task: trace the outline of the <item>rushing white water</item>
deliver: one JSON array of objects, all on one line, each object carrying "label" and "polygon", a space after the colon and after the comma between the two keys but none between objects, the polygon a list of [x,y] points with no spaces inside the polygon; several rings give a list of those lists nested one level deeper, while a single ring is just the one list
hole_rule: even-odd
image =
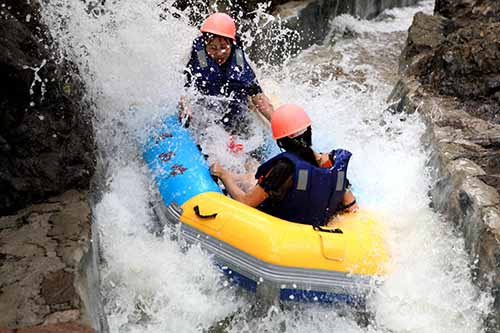
[{"label": "rushing white water", "polygon": [[[393,269],[383,285],[368,298],[368,317],[361,321],[356,311],[313,305],[299,305],[282,309],[273,308],[265,315],[257,315],[250,311],[253,300],[225,282],[206,254],[195,248],[183,253],[176,243],[153,235],[150,231],[153,220],[148,204],[153,191],[151,181],[141,159],[140,147],[149,128],[168,112],[173,112],[183,89],[182,72],[191,40],[198,34],[182,15],[178,20],[165,13],[173,1],[106,1],[105,5],[90,10],[80,2],[51,1],[43,5],[44,17],[69,57],[78,64],[96,112],[95,124],[100,160],[106,171],[103,198],[94,208],[95,220],[101,233],[103,294],[111,332],[188,332],[208,330],[239,331],[331,332],[477,332],[482,330],[482,321],[489,310],[491,300],[486,292],[481,292],[473,285],[471,270],[462,240],[443,219],[429,208],[428,190],[431,183],[425,163],[428,156],[418,141],[425,129],[417,115],[393,115],[386,111],[386,99],[392,88],[397,70],[397,57],[414,13],[418,10],[432,11],[432,4],[426,1],[419,7],[386,11],[378,21],[363,21],[347,16],[338,17],[332,23],[333,30],[324,45],[310,48],[280,67],[266,66],[257,71],[263,86],[282,102],[294,102],[304,106],[313,119],[313,140],[317,148],[325,150],[333,146],[347,148],[354,153],[349,176],[361,205],[377,212],[384,222],[393,259]],[[216,153],[225,164],[234,159],[219,149]],[[263,129],[252,140],[262,142],[267,132]]]}]

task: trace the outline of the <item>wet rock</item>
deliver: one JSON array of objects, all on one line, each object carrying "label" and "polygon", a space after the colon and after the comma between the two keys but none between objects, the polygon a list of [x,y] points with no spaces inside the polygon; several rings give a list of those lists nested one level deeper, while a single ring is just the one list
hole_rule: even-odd
[{"label": "wet rock", "polygon": [[0,328],[0,333],[93,333],[96,331],[91,328],[87,327],[74,323],[64,323],[60,324],[55,324],[47,325],[16,329],[4,329]]},{"label": "wet rock", "polygon": [[416,14],[409,32],[407,44],[400,58],[400,72],[402,78],[391,95],[393,112],[419,111],[426,123],[428,131],[423,139],[432,152],[429,164],[434,171],[435,182],[431,192],[434,207],[449,218],[464,235],[466,247],[473,261],[477,260],[475,267],[477,282],[483,290],[491,290],[494,300],[494,311],[486,323],[487,330],[496,331],[500,328],[500,209],[500,105],[499,101],[500,47],[500,2],[488,0],[436,0],[435,15]]},{"label": "wet rock", "polygon": [[428,73],[423,73],[419,75],[424,81],[428,82],[442,94],[460,97],[465,100],[478,99],[492,97],[500,88],[499,82],[500,74],[500,23],[476,23],[475,25],[462,28],[448,35],[445,41],[436,49],[434,57],[430,64],[432,72]]},{"label": "wet rock", "polygon": [[435,209],[449,218],[464,235],[465,244],[475,268],[476,281],[482,290],[490,290],[494,299],[494,310],[484,324],[488,331],[497,332],[500,328],[500,143],[500,105],[499,101],[500,47],[500,2],[491,0],[436,0],[435,15],[416,14],[410,29],[406,46],[400,58],[400,71],[402,78],[391,95],[391,111],[396,112],[418,111],[426,123],[427,132],[423,139],[432,153],[428,164],[434,171],[435,182],[430,192]]},{"label": "wet rock", "polygon": [[[480,175],[482,176],[478,177],[480,179],[485,183],[490,186],[496,188],[500,193],[500,176],[498,175]],[[497,162],[500,158],[498,155],[496,160]]]},{"label": "wet rock", "polygon": [[[85,278],[82,274],[84,258],[88,255],[91,234],[90,221],[91,217],[87,194],[75,191],[71,191],[53,200],[50,204],[35,205],[21,211],[17,214],[0,218],[0,300],[0,327],[20,328],[15,332],[58,332],[69,332],[74,326],[75,332],[91,332],[92,321],[88,316],[90,311],[85,292]],[[67,325],[21,329],[23,327],[52,324],[71,323]],[[66,326],[67,331],[61,329]]]},{"label": "wet rock", "polygon": [[47,304],[51,309],[62,310],[67,310],[79,306],[79,304],[74,304],[74,301],[78,299],[78,296],[73,285],[73,282],[75,278],[73,273],[62,270],[57,270],[57,271],[46,274],[41,283],[40,294]]},{"label": "wet rock", "polygon": [[410,75],[424,73],[430,69],[427,68],[432,56],[432,50],[441,44],[444,40],[444,31],[447,21],[445,18],[438,16],[431,16],[420,12],[415,15],[413,22],[408,32],[407,43],[400,57],[400,71]]},{"label": "wet rock", "polygon": [[401,58],[401,71],[406,75],[415,76],[419,81],[430,89],[444,95],[458,97],[466,106],[465,110],[474,116],[500,124],[500,2],[491,0],[467,0],[449,1],[436,1],[435,15],[417,14],[409,30],[408,41]]},{"label": "wet rock", "polygon": [[465,25],[467,22],[481,20],[481,21],[496,22],[500,21],[500,2],[493,0],[436,0],[434,10],[435,14],[438,14],[448,18],[452,18],[462,22],[463,21]]},{"label": "wet rock", "polygon": [[94,145],[91,110],[83,102],[83,87],[75,67],[70,63],[55,56],[60,53],[51,39],[46,27],[41,23],[37,2],[7,0],[3,2],[0,17],[0,187],[0,215],[12,213],[32,202],[38,202],[72,188],[87,189],[94,169]]}]

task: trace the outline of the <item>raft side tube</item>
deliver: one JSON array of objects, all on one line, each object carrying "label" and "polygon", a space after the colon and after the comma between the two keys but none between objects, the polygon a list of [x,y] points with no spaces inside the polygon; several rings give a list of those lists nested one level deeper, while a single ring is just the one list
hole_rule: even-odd
[{"label": "raft side tube", "polygon": [[[336,223],[334,228],[340,229],[342,233],[333,233],[314,230],[313,226],[289,222],[269,215],[231,199],[220,193],[208,192],[196,196],[186,202],[182,207],[183,213],[180,218],[183,223],[217,239],[222,243],[226,243],[266,263],[281,266],[334,271],[345,273],[371,276],[384,273],[385,263],[389,260],[377,222],[365,214],[359,213],[345,218]],[[194,211],[195,206],[205,214],[217,214],[214,218],[210,219],[199,218]]]},{"label": "raft side tube", "polygon": [[143,156],[148,166],[153,174],[160,194],[164,202],[167,207],[174,202],[179,205],[183,204],[188,200],[201,193],[208,192],[222,192],[211,176],[204,157],[187,129],[182,128],[176,116],[170,116],[164,120],[161,126],[153,130],[144,148]]},{"label": "raft side tube", "polygon": [[371,288],[370,277],[347,273],[332,271],[281,266],[267,263],[252,256],[238,249],[196,229],[182,222],[179,233],[179,238],[189,244],[199,244],[205,250],[213,255],[217,264],[227,270],[226,274],[238,276],[238,274],[244,277],[243,281],[249,289],[253,291],[257,289],[259,284],[270,286],[281,293],[286,294],[288,288],[296,293],[312,292],[325,293],[335,295],[365,295]]},{"label": "raft side tube", "polygon": [[[223,239],[226,227],[232,225],[237,226],[241,221],[216,221],[228,216],[219,213],[226,210],[224,203],[235,208],[234,216],[241,208],[250,210],[247,214],[257,211],[217,193],[206,193],[193,198],[192,202],[188,202],[181,208],[171,205],[160,210],[165,215],[164,219],[181,240],[187,244],[198,244],[209,253],[214,254],[214,260],[228,278],[242,287],[253,292],[258,292],[261,288],[273,294],[282,301],[316,302],[323,303],[345,303],[356,306],[364,304],[365,296],[374,286],[371,275],[353,273],[353,271],[344,272],[336,270],[332,267],[325,269],[283,266],[281,262],[270,263],[246,252],[241,246],[233,246]],[[371,228],[372,220],[366,215],[358,214],[357,219],[349,216],[338,220],[335,224],[335,228],[343,229],[343,234],[359,233],[363,236],[357,240],[362,242],[374,237],[375,228]],[[274,218],[266,214],[258,212],[261,216],[254,223],[261,223],[261,229],[266,230],[266,223],[274,222],[283,228],[290,226],[292,231],[298,227],[299,233],[308,232],[319,233],[310,226],[297,224]],[[294,238],[280,237],[276,240],[262,242],[257,238],[241,232],[243,239],[254,239],[248,243],[256,249],[267,242],[271,246],[276,246],[278,251],[282,248],[279,243]],[[321,237],[323,232],[317,238],[316,246],[320,255],[319,261],[336,262],[337,258],[333,260],[327,258],[321,259],[322,251]],[[211,215],[217,212],[217,216],[207,219],[197,217],[196,212],[188,213],[196,204],[203,215]],[[220,203],[212,206],[207,198],[211,198]],[[378,256],[381,267],[387,258]],[[303,243],[308,237],[297,240],[298,245]],[[185,221],[188,214],[193,225]],[[359,231],[360,226],[366,229],[364,233]],[[366,249],[369,245],[360,247]],[[295,254],[289,254],[293,258]]]}]

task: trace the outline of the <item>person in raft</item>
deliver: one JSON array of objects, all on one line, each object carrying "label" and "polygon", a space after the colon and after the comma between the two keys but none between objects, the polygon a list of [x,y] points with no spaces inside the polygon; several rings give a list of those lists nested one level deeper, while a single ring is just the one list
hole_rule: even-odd
[{"label": "person in raft", "polygon": [[[258,111],[269,120],[273,111],[273,107],[269,99],[263,92],[257,80],[254,72],[247,61],[241,41],[237,35],[235,22],[229,15],[222,13],[214,13],[205,20],[200,29],[202,35],[196,38],[193,42],[190,58],[184,72],[186,80],[185,88],[194,87],[196,91],[205,96],[223,97],[227,103],[224,107],[223,115],[219,121],[228,133],[234,135],[244,135],[248,133],[250,121],[248,117],[248,99],[250,98]],[[179,102],[179,118],[189,121],[192,115],[192,110],[184,95]]]},{"label": "person in raft", "polygon": [[312,148],[312,139],[311,120],[302,107],[292,104],[285,104],[276,109],[272,114],[271,123],[273,137],[283,152],[261,165],[255,175],[258,183],[247,191],[241,189],[237,182],[239,178],[224,168],[217,162],[211,165],[210,170],[213,175],[220,178],[229,194],[236,200],[274,216],[290,221],[317,226],[325,226],[333,215],[340,212],[353,212],[359,209],[346,176],[347,168],[351,154],[348,150],[337,149],[327,153],[317,153]]}]

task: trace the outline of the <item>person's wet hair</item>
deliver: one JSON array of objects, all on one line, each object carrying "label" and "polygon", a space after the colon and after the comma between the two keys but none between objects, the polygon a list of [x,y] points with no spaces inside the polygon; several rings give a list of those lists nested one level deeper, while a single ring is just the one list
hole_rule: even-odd
[{"label": "person's wet hair", "polygon": [[277,143],[280,148],[288,152],[295,154],[302,159],[316,166],[318,166],[314,153],[311,147],[312,145],[312,130],[310,125],[305,132],[294,138],[288,137],[281,138],[277,140]]}]

